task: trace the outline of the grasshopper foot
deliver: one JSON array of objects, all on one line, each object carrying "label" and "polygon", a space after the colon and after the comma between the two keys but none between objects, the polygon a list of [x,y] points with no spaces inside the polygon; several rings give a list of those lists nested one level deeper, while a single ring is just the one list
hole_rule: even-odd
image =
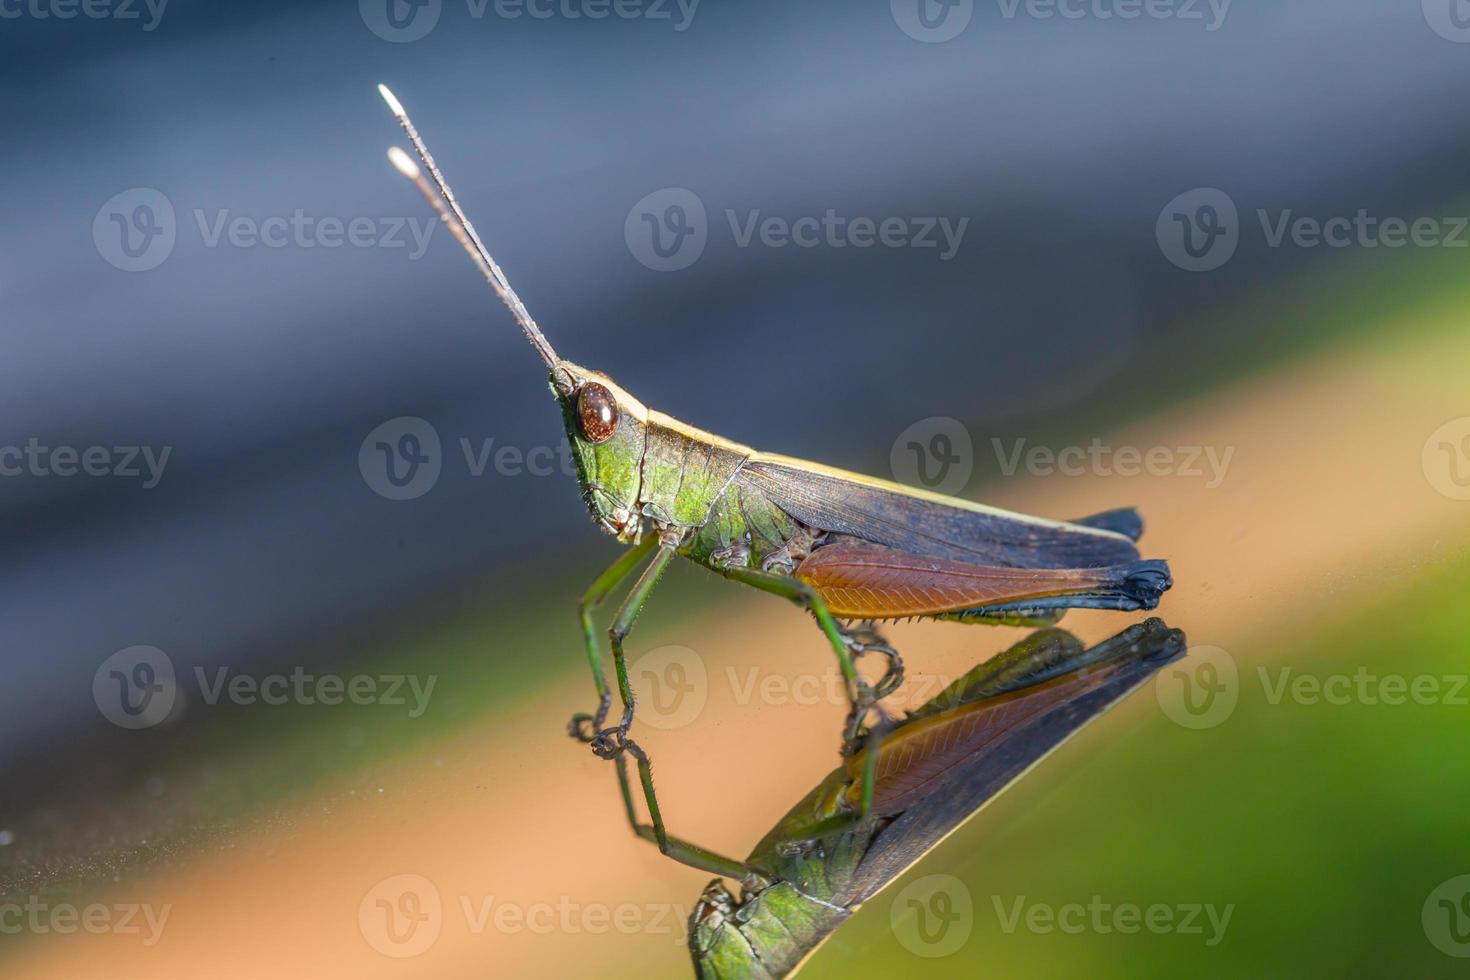
[{"label": "grasshopper foot", "polygon": [[599,731],[591,741],[592,752],[600,758],[607,760],[612,760],[622,755],[629,743],[627,737],[628,728],[624,724]]},{"label": "grasshopper foot", "polygon": [[859,625],[842,631],[845,644],[857,660],[869,653],[879,653],[887,659],[888,665],[885,672],[875,685],[860,690],[852,699],[854,704],[871,704],[887,697],[900,687],[904,678],[904,666],[900,653],[877,631],[876,624],[866,621]]},{"label": "grasshopper foot", "polygon": [[583,743],[591,743],[596,736],[596,729],[594,716],[586,713],[577,713],[568,721],[567,730],[569,736]]},{"label": "grasshopper foot", "polygon": [[610,695],[604,695],[601,699],[598,709],[594,714],[578,713],[572,716],[567,726],[567,731],[569,736],[583,743],[589,743],[594,741],[606,718],[610,705]]}]

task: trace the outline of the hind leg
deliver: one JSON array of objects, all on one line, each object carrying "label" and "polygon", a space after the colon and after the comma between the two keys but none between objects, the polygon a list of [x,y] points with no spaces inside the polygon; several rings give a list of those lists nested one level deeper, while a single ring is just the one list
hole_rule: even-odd
[{"label": "hind leg", "polygon": [[[897,686],[893,680],[888,680],[888,689],[883,695],[865,681],[857,671],[853,651],[864,647],[879,650],[888,644],[866,640],[862,630],[845,630],[829,610],[823,598],[812,588],[790,576],[744,567],[731,567],[720,571],[726,577],[780,596],[806,608],[813,615],[832,647],[845,683],[850,708],[844,747],[852,742],[868,712],[880,698]],[[894,671],[891,659],[889,673],[884,675],[886,681]],[[901,682],[902,668],[899,662],[897,678]]]}]

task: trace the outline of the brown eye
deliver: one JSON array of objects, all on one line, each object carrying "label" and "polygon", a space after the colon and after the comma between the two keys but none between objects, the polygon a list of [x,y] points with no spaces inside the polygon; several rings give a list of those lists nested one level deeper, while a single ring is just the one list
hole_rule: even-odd
[{"label": "brown eye", "polygon": [[611,438],[617,427],[619,415],[615,398],[607,388],[597,383],[587,383],[581,389],[578,396],[578,417],[580,430],[584,438],[592,444],[599,444]]}]

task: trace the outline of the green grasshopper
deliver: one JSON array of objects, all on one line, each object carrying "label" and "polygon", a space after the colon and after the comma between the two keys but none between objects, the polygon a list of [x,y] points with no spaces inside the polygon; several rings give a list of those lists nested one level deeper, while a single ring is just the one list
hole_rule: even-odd
[{"label": "green grasshopper", "polygon": [[[836,656],[850,704],[847,745],[852,752],[861,742],[863,720],[876,703],[902,683],[902,660],[874,628],[875,621],[914,617],[1020,625],[1048,625],[1069,608],[1152,609],[1172,581],[1165,561],[1141,561],[1135,542],[1143,527],[1136,511],[1120,509],[1070,523],[1035,518],[750,448],[650,409],[606,375],[559,358],[480,239],[401,104],[385,86],[379,90],[416,151],[424,169],[396,146],[389,159],[420,191],[507,307],[549,370],[550,387],[562,413],[584,499],[596,523],[631,547],[584,593],[578,610],[599,700],[595,712],[573,716],[568,731],[605,760],[634,756],[652,826],[638,824],[623,766],[619,767],[626,808],[635,831],[681,862],[721,873],[740,865],[668,836],[658,806],[647,756],[629,736],[635,704],[623,649],[631,627],[669,563],[679,555],[730,579],[796,602],[812,614]],[[591,612],[639,567],[642,571],[619,608],[608,631],[623,714],[616,725],[606,726],[611,701]],[[858,673],[855,660],[873,651],[887,657],[887,671],[872,685]]]},{"label": "green grasshopper", "polygon": [[834,824],[833,817],[855,804],[871,748],[864,748],[831,774],[776,824],[745,861],[738,900],[719,878],[708,885],[690,917],[689,944],[697,976],[704,978],[774,978],[788,975],[856,910],[1054,749],[1184,652],[1184,635],[1151,618],[1088,650],[1062,630],[1042,630],[979,666],[883,736],[871,815],[861,821]]}]

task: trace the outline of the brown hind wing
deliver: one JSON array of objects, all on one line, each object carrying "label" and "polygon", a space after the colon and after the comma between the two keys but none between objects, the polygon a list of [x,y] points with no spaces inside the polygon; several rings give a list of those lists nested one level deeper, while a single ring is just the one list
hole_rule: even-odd
[{"label": "brown hind wing", "polygon": [[[982,566],[895,550],[842,543],[818,548],[795,569],[794,576],[815,591],[837,618],[884,619],[940,615],[985,607],[1055,597],[1077,596],[1089,605],[1099,596],[1117,604],[1109,608],[1151,608],[1169,581],[1162,562],[1134,562],[1098,568],[1065,569]],[[1070,604],[1064,601],[1048,603],[1061,608]]]}]

